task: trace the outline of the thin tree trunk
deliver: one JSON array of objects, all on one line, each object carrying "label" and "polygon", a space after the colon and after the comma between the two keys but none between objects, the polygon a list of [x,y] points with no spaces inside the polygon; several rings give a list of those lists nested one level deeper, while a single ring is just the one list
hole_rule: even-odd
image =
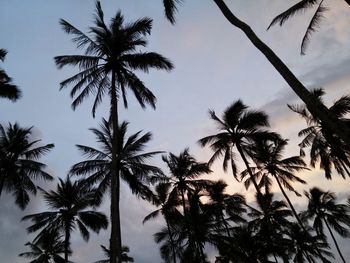
[{"label": "thin tree trunk", "polygon": [[280,189],[288,204],[292,211],[294,216],[297,220],[299,224],[306,233],[307,233],[307,231],[304,226],[300,218],[295,209],[288,196],[284,190],[277,176],[275,175],[273,175],[277,182]]},{"label": "thin tree trunk", "polygon": [[111,102],[111,107],[110,118],[112,122],[112,127],[113,131],[112,138],[112,149],[111,172],[111,183],[110,187],[111,193],[111,205],[110,210],[111,224],[110,247],[110,263],[121,263],[122,244],[121,239],[120,216],[119,204],[120,192],[120,180],[119,176],[117,159],[118,145],[118,107],[116,93],[116,78],[115,73],[113,70],[112,73]]},{"label": "thin tree trunk", "polygon": [[175,249],[175,245],[172,234],[169,223],[168,219],[165,217],[166,222],[169,235],[172,248],[173,256],[173,262],[176,263],[176,256]]},{"label": "thin tree trunk", "polygon": [[255,180],[253,173],[252,173],[248,162],[242,149],[240,145],[236,143],[236,147],[240,155],[244,162],[251,179],[251,182],[252,180],[254,186],[255,186],[257,193],[261,196],[262,194],[259,187],[258,186]]},{"label": "thin tree trunk", "polygon": [[[236,27],[242,30],[255,47],[263,53],[263,54],[275,68],[304,103],[312,115],[319,118],[326,126],[331,131],[336,134],[348,145],[350,145],[350,134],[349,129],[338,121],[336,119],[330,112],[327,107],[313,97],[311,93],[306,88],[297,78],[278,56],[262,41],[258,37],[250,27],[245,23],[237,18],[231,11],[225,3],[224,0],[213,0],[227,20]],[[346,0],[349,4],[350,0]]]},{"label": "thin tree trunk", "polygon": [[275,253],[273,253],[273,257],[274,257],[276,263],[278,263],[277,257],[276,257]]},{"label": "thin tree trunk", "polygon": [[335,245],[338,252],[343,262],[343,263],[347,263],[346,262],[343,255],[342,254],[338,244],[328,223],[327,220],[323,219],[323,220],[325,223],[328,229],[329,233],[330,233]]},{"label": "thin tree trunk", "polygon": [[69,249],[70,236],[70,232],[69,225],[67,224],[65,224],[65,232],[64,249],[64,255],[65,263],[66,263],[70,262],[68,261]]}]

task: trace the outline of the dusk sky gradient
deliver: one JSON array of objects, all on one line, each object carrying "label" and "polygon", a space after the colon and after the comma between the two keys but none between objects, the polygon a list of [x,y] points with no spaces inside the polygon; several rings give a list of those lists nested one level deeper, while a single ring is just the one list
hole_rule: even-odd
[{"label": "dusk sky gradient", "polygon": [[[142,110],[130,92],[128,97],[130,104],[127,110],[120,107],[120,120],[130,121],[129,134],[140,130],[153,132],[153,139],[147,150],[170,151],[177,154],[186,147],[190,147],[190,151],[199,161],[207,161],[212,154],[210,150],[200,148],[196,142],[202,137],[215,133],[215,125],[209,118],[208,109],[213,109],[219,115],[233,101],[239,99],[253,108],[266,111],[270,116],[273,130],[277,131],[290,140],[286,157],[299,154],[297,132],[305,126],[305,122],[287,108],[287,104],[300,103],[296,96],[262,54],[256,50],[240,31],[229,24],[211,0],[188,0],[180,7],[175,27],[165,19],[161,0],[101,0],[107,22],[120,8],[128,22],[146,16],[155,19],[148,47],[140,50],[156,51],[173,61],[175,68],[171,73],[152,71],[148,74],[137,73],[157,97],[157,109]],[[107,98],[98,109],[95,119],[91,115],[92,99],[86,101],[74,112],[70,106],[69,89],[59,91],[59,82],[77,72],[77,67],[58,70],[52,57],[59,55],[80,54],[68,35],[60,28],[59,19],[63,18],[84,32],[92,25],[95,0],[32,0],[28,1],[12,0],[0,0],[0,24],[1,42],[0,46],[9,52],[2,65],[23,92],[23,96],[16,104],[3,99],[0,103],[1,124],[17,122],[24,127],[34,126],[34,135],[43,139],[43,143],[54,143],[55,147],[42,161],[48,165],[48,171],[55,176],[64,178],[71,165],[82,160],[74,144],[96,146],[93,135],[88,129],[99,125],[102,117],[108,118],[109,102]],[[297,1],[265,0],[225,0],[233,12],[251,26],[254,30],[281,58],[308,88],[323,87],[327,93],[326,100],[328,105],[341,96],[350,93],[350,7],[342,0],[324,0],[329,9],[322,21],[320,30],[313,35],[307,54],[300,57],[300,42],[309,22],[311,13],[307,12],[288,21],[283,28],[277,26],[265,31],[273,17]],[[142,219],[155,208],[132,195],[127,186],[123,185],[121,192],[121,206],[123,243],[130,247],[130,254],[138,263],[156,263],[161,262],[157,245],[153,241],[153,234],[162,227],[163,221],[159,220],[142,225]],[[14,199],[6,193],[0,197],[0,262],[13,263],[27,262],[16,255],[27,250],[24,244],[32,239],[33,235],[28,236],[25,229],[30,223],[19,222],[23,216],[31,213],[44,211],[45,205],[39,197],[34,198],[26,210],[22,211],[14,204]],[[73,234],[72,246],[74,251],[72,261],[79,263],[91,263],[103,257],[99,244],[108,245],[109,230],[93,235],[86,244],[78,233]],[[336,192],[342,202],[350,194],[348,181],[335,174],[333,181],[326,181],[321,171],[313,170],[299,174],[309,185],[295,185],[301,192],[315,186]],[[248,191],[229,174],[224,174],[220,161],[213,166],[214,173],[208,178],[218,179],[223,178],[228,183],[230,192],[247,193],[248,200],[252,201],[252,188]],[[340,240],[345,256],[350,261],[349,240]],[[298,198],[290,194],[299,209],[305,203],[305,198]],[[54,188],[57,181],[50,183],[37,182],[46,188]],[[109,214],[109,207],[107,199],[100,209]],[[164,167],[160,157],[153,159],[154,164]]]}]

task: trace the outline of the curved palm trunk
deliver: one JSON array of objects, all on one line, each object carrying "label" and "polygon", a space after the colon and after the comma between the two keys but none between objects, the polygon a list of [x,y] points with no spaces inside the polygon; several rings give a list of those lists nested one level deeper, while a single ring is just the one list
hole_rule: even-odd
[{"label": "curved palm trunk", "polygon": [[[326,125],[329,130],[338,135],[348,145],[350,145],[350,133],[347,128],[335,119],[329,111],[328,108],[317,100],[315,100],[311,94],[277,55],[262,41],[258,37],[250,27],[245,23],[237,18],[231,11],[225,3],[224,0],[213,0],[218,7],[229,22],[236,27],[242,30],[255,47],[263,53],[263,54],[275,68],[299,97],[305,104],[312,115],[317,117]],[[344,0],[349,3],[350,3],[350,0]]]},{"label": "curved palm trunk", "polygon": [[120,216],[119,204],[120,194],[120,180],[119,176],[117,159],[118,135],[118,112],[116,92],[116,83],[115,73],[113,70],[112,73],[111,102],[111,108],[110,117],[112,121],[112,127],[113,131],[112,140],[112,150],[111,173],[111,183],[110,187],[111,195],[111,204],[110,211],[111,223],[110,246],[110,263],[121,263],[122,244],[121,239]]},{"label": "curved palm trunk", "polygon": [[236,143],[236,147],[240,155],[244,162],[251,179],[255,188],[256,188],[257,193],[261,196],[262,194],[259,187],[258,186],[255,180],[253,173],[252,173],[248,162],[242,149],[240,145]]},{"label": "curved palm trunk", "polygon": [[166,222],[168,231],[171,244],[172,248],[173,256],[173,262],[176,263],[176,258],[175,247],[175,243],[173,239],[172,233],[170,227],[168,219],[165,217]]},{"label": "curved palm trunk", "polygon": [[330,233],[335,245],[338,252],[343,262],[343,263],[347,263],[346,262],[343,255],[342,254],[337,242],[329,225],[327,221],[328,220],[323,219],[323,220],[325,223],[328,229],[329,233]]}]

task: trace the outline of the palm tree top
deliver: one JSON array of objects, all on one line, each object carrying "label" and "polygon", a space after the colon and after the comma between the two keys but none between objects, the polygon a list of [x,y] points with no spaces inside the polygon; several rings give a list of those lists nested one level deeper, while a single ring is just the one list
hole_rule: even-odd
[{"label": "palm tree top", "polygon": [[73,36],[72,40],[79,49],[84,49],[84,55],[69,55],[57,56],[54,58],[58,69],[67,66],[78,66],[80,72],[61,82],[61,89],[72,86],[72,89],[70,94],[73,99],[72,108],[74,109],[85,99],[91,94],[95,94],[95,99],[92,110],[94,117],[97,106],[101,103],[104,96],[110,92],[112,82],[111,73],[115,74],[115,81],[118,85],[118,97],[122,99],[126,108],[128,105],[126,94],[127,89],[132,91],[143,109],[148,104],[155,108],[156,99],[154,95],[137,76],[133,71],[137,70],[147,73],[150,68],[161,69],[169,71],[174,67],[170,60],[155,52],[146,52],[138,51],[138,47],[145,47],[147,44],[146,36],[150,34],[152,27],[152,19],[145,17],[132,22],[126,23],[124,17],[119,10],[112,19],[109,25],[105,23],[103,10],[99,1],[97,1],[94,25],[89,28],[89,34],[84,33],[62,18],[60,24],[65,32]]},{"label": "palm tree top", "polygon": [[189,153],[189,148],[185,148],[177,157],[175,154],[171,153],[162,156],[162,160],[166,163],[171,173],[171,175],[180,180],[185,179],[194,179],[198,177],[203,174],[208,174],[212,172],[209,167],[208,163],[202,162],[197,162],[195,158]]},{"label": "palm tree top", "polygon": [[[118,146],[116,156],[120,171],[120,177],[129,185],[133,192],[138,196],[149,200],[153,198],[153,193],[147,186],[160,178],[165,178],[161,169],[148,163],[151,158],[163,152],[159,151],[145,152],[145,148],[152,137],[152,133],[146,133],[142,135],[140,131],[133,134],[128,137],[127,132],[128,122],[122,122],[118,128]],[[74,164],[69,173],[71,175],[82,176],[86,176],[86,182],[91,185],[97,185],[97,191],[101,197],[104,192],[110,187],[111,177],[111,170],[110,166],[112,158],[112,136],[113,132],[111,123],[103,119],[99,129],[95,128],[91,129],[95,136],[99,145],[98,148],[82,145],[77,145],[78,149],[87,160]]]},{"label": "palm tree top", "polygon": [[9,192],[13,192],[16,199],[16,204],[22,209],[24,209],[30,200],[29,193],[36,194],[37,188],[32,180],[34,179],[53,180],[53,177],[45,171],[46,165],[40,162],[39,159],[50,151],[54,146],[54,144],[50,144],[38,146],[42,140],[31,140],[32,132],[33,127],[27,128],[20,127],[18,123],[13,124],[9,123],[7,127],[0,124],[0,169],[1,173],[0,184],[0,196],[3,189]]},{"label": "palm tree top", "polygon": [[[12,78],[8,76],[6,72],[1,67],[0,70],[0,97],[6,98],[14,102],[14,101],[18,100],[21,96],[21,92],[18,88],[17,86],[12,83]],[[0,49],[0,61],[4,62],[7,52],[5,49]]]}]

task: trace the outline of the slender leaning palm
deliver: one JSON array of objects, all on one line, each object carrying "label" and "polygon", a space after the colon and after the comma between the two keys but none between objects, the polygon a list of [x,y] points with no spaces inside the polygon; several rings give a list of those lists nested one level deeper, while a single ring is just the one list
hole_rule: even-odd
[{"label": "slender leaning palm", "polygon": [[[350,177],[350,147],[342,142],[338,137],[333,135],[325,126],[320,119],[312,116],[307,110],[305,106],[289,105],[290,109],[298,114],[306,120],[308,127],[300,131],[298,135],[305,137],[299,145],[301,149],[301,154],[305,155],[304,149],[310,147],[310,163],[312,167],[315,167],[316,163],[320,162],[320,168],[325,171],[325,176],[328,180],[332,178],[332,168],[334,168],[344,179],[346,175]],[[350,96],[344,96],[335,102],[329,109],[332,115],[349,126],[350,126],[350,120],[346,118],[347,114],[350,113]],[[322,102],[322,96],[326,93],[321,89],[314,89],[312,93],[316,99]]]},{"label": "slender leaning palm", "polygon": [[148,104],[155,108],[155,96],[144,84],[134,72],[138,70],[148,73],[150,68],[170,70],[174,67],[171,62],[156,52],[142,52],[137,50],[147,45],[146,36],[150,34],[152,27],[152,20],[148,18],[143,18],[131,23],[126,23],[122,14],[118,12],[111,20],[110,24],[106,25],[100,2],[96,1],[95,25],[90,28],[90,34],[85,34],[63,19],[60,22],[65,33],[71,34],[78,48],[85,48],[85,53],[81,55],[68,55],[55,57],[55,62],[59,68],[66,66],[78,66],[80,72],[61,82],[61,89],[72,86],[71,95],[74,99],[72,104],[73,110],[90,95],[95,95],[91,114],[95,115],[96,108],[102,102],[104,95],[108,95],[110,102],[110,116],[114,132],[112,136],[112,153],[111,205],[111,235],[110,240],[111,262],[116,263],[118,258],[120,262],[122,244],[121,240],[119,206],[119,177],[117,173],[117,162],[116,155],[118,151],[117,139],[118,123],[118,99],[122,98],[126,108],[127,104],[126,90],[130,89],[143,109]]},{"label": "slender leaning palm", "polygon": [[326,226],[330,234],[338,252],[341,258],[344,263],[346,262],[333,233],[332,229],[334,229],[340,236],[345,237],[349,237],[350,217],[349,211],[345,204],[337,204],[335,194],[331,192],[325,192],[318,188],[314,186],[309,192],[305,192],[306,198],[307,196],[309,202],[307,211],[305,211],[306,218],[313,220],[313,227],[319,235],[324,235],[324,225]]},{"label": "slender leaning palm", "polygon": [[10,124],[6,127],[5,127],[0,124],[0,197],[3,190],[12,193],[15,197],[15,202],[21,209],[25,208],[30,200],[29,193],[36,194],[37,191],[36,186],[33,181],[35,179],[50,180],[54,179],[43,169],[47,166],[39,161],[40,158],[51,150],[55,146],[51,144],[40,146],[39,147],[41,140],[31,140],[32,134],[32,128],[21,128],[16,122],[14,125]]},{"label": "slender leaning palm", "polygon": [[24,245],[28,246],[31,251],[19,254],[19,256],[24,258],[33,259],[28,263],[65,263],[64,258],[60,255],[64,254],[64,243],[61,238],[62,238],[56,230],[51,231],[46,231],[39,239],[34,242],[29,242]]},{"label": "slender leaning palm", "polygon": [[237,173],[237,169],[235,161],[234,149],[236,149],[241,157],[246,167],[257,192],[261,192],[255,180],[245,153],[245,148],[250,144],[259,138],[270,138],[275,135],[262,129],[269,126],[268,117],[265,113],[258,111],[253,111],[247,110],[247,106],[241,101],[239,100],[232,103],[224,112],[221,119],[216,115],[214,111],[210,111],[210,115],[217,125],[219,133],[205,137],[199,140],[200,145],[203,147],[207,145],[215,152],[209,161],[209,165],[219,158],[223,157],[223,168],[226,172],[230,162],[230,164],[232,171],[234,177],[238,180]]},{"label": "slender leaning palm", "polygon": [[[255,178],[259,178],[262,183],[259,184],[270,183],[269,176],[273,177],[292,211],[300,226],[303,227],[303,224],[297,213],[284,188],[295,193],[298,197],[300,195],[291,184],[291,182],[298,182],[303,184],[307,183],[293,173],[307,169],[305,163],[300,156],[294,156],[283,159],[283,152],[287,144],[287,140],[277,139],[273,141],[265,140],[258,141],[248,150],[250,155],[256,164],[257,166],[251,169],[259,171],[253,175]],[[250,179],[249,177],[245,183],[248,188]],[[247,173],[247,171],[242,173],[243,178]],[[267,185],[265,188],[269,188]]]},{"label": "slender leaning palm", "polygon": [[[255,47],[263,54],[290,86],[290,87],[305,104],[314,117],[315,116],[321,119],[325,126],[334,134],[338,136],[348,145],[350,145],[350,128],[334,118],[325,105],[314,99],[312,95],[308,90],[279,57],[275,54],[273,50],[264,43],[255,33],[248,24],[238,18],[230,9],[224,0],[213,0],[229,23],[243,32]],[[166,15],[169,21],[175,23],[174,14],[177,10],[177,6],[184,1],[182,0],[163,0]],[[304,0],[301,2],[309,2],[314,0]],[[350,3],[350,0],[344,0],[349,3]]]},{"label": "slender leaning palm", "polygon": [[[21,92],[16,85],[13,84],[11,79],[4,70],[0,68],[0,97],[8,99],[12,101],[15,101],[21,97]],[[0,49],[0,61],[4,61],[5,57],[6,57],[7,51],[3,49]]]},{"label": "slender leaning palm", "polygon": [[88,210],[90,207],[95,205],[94,195],[94,191],[83,182],[72,182],[68,176],[65,180],[59,179],[59,183],[56,191],[47,191],[40,189],[46,202],[50,209],[49,211],[28,215],[22,218],[25,220],[30,220],[34,224],[27,228],[28,232],[34,232],[42,229],[38,236],[39,240],[47,230],[58,230],[64,234],[64,246],[65,262],[67,263],[68,259],[70,244],[71,232],[78,228],[84,240],[88,241],[90,236],[88,228],[97,233],[102,229],[106,229],[108,225],[107,217],[102,213],[92,210]]}]

